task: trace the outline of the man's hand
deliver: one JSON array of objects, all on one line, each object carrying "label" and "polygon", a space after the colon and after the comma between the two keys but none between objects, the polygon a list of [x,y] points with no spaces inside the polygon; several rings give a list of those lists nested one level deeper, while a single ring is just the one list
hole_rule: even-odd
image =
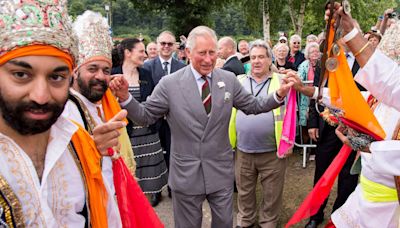
[{"label": "man's hand", "polygon": [[389,19],[389,17],[394,11],[394,9],[392,8],[388,8],[390,9],[385,10],[384,15],[384,19]]},{"label": "man's hand", "polygon": [[337,136],[343,143],[344,144],[345,144],[351,147],[350,141],[349,140],[346,135],[347,135],[347,127],[344,126],[340,124],[336,129],[335,132]]},{"label": "man's hand", "polygon": [[109,84],[109,87],[115,96],[119,98],[119,102],[123,102],[127,100],[129,98],[129,94],[128,87],[129,89],[129,84],[122,74],[116,74],[115,76],[114,74]]},{"label": "man's hand", "polygon": [[120,135],[119,129],[120,129],[126,126],[126,122],[122,120],[126,117],[128,111],[124,110],[122,110],[118,113],[111,119],[106,123],[101,124],[96,126],[93,130],[93,138],[97,148],[101,154],[101,155],[106,156],[108,156],[108,148],[118,147],[119,143],[118,138]]},{"label": "man's hand", "polygon": [[289,82],[293,82],[293,88],[297,91],[301,92],[304,86],[304,85],[301,80],[297,73],[294,71],[288,71],[285,78],[288,79]]},{"label": "man's hand", "polygon": [[309,97],[313,97],[315,90],[315,88],[311,86],[305,86],[295,71],[288,71],[285,78],[290,82],[294,83],[293,84],[293,88],[297,91]]},{"label": "man's hand", "polygon": [[[340,22],[340,26],[342,27],[344,33],[342,34],[345,35],[351,31],[354,27],[354,20],[351,16],[351,15],[344,13],[344,12],[343,8],[339,2],[335,2],[334,9],[334,13],[333,17],[336,22],[338,21],[339,17],[341,18]],[[325,18],[326,22],[329,18],[330,14],[330,4],[328,4],[326,8],[325,14]]]},{"label": "man's hand", "polygon": [[[353,130],[342,125],[340,125],[336,128],[335,132],[339,139],[345,144],[354,149],[352,150],[359,150],[363,152],[370,152],[369,148],[370,144],[369,143],[365,146],[361,148],[354,148],[351,143],[349,137],[354,137],[355,135],[354,130]],[[355,146],[359,147],[356,142]]]},{"label": "man's hand", "polygon": [[293,85],[294,83],[285,78],[282,78],[282,82],[280,87],[276,92],[276,94],[280,100],[284,100],[283,99],[288,93],[290,89]]},{"label": "man's hand", "polygon": [[308,128],[308,133],[310,138],[314,141],[318,141],[319,137],[319,129],[317,128],[310,128],[309,130]]}]

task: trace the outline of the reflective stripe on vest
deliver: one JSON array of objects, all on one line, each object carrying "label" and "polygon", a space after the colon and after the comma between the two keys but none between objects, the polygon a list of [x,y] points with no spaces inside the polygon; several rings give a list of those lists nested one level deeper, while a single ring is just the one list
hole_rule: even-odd
[{"label": "reflective stripe on vest", "polygon": [[[275,109],[273,109],[275,137],[276,143],[277,148],[279,148],[280,138],[281,140],[283,122],[283,118],[285,111],[284,107],[282,104],[281,106]],[[232,111],[229,128],[229,137],[232,148],[236,148],[237,144],[236,123],[236,118],[237,110],[233,107]],[[270,94],[274,92],[280,88],[280,74],[274,73],[273,72],[272,76],[267,93]],[[242,85],[244,81],[247,77],[248,79],[247,75],[242,74],[244,75],[238,75],[237,78]]]}]

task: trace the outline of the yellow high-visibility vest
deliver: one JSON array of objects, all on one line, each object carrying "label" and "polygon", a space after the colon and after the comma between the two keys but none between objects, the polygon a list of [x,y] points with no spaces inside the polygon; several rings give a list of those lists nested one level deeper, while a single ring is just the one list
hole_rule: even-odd
[{"label": "yellow high-visibility vest", "polygon": [[[285,108],[283,105],[275,109],[273,109],[274,123],[275,137],[277,148],[279,148],[279,145],[282,133],[283,119],[285,112]],[[233,108],[232,111],[229,128],[229,137],[232,148],[236,148],[237,144],[236,123],[236,121],[237,109]],[[274,92],[280,88],[280,74],[274,73],[273,72],[271,80],[267,93],[270,94]],[[238,80],[243,84],[244,80],[248,78],[248,76],[246,75],[238,75]]]}]

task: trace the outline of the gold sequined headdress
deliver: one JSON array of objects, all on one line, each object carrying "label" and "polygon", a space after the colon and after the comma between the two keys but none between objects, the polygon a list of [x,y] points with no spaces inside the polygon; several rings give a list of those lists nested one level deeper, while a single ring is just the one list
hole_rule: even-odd
[{"label": "gold sequined headdress", "polygon": [[400,64],[400,35],[399,37],[400,31],[400,22],[398,19],[391,27],[387,29],[383,36],[381,41],[378,46],[379,51],[380,50],[386,55],[395,61],[399,64]]},{"label": "gold sequined headdress", "polygon": [[78,35],[79,51],[78,68],[84,64],[96,60],[103,60],[108,62],[112,65],[111,57],[112,45],[112,41],[109,32],[109,27],[106,19],[99,13],[87,10],[82,15],[78,16],[76,20],[73,25],[73,31]]},{"label": "gold sequined headdress", "polygon": [[46,45],[54,47],[68,54],[73,58],[72,62],[76,61],[78,52],[76,39],[72,31],[72,25],[67,10],[66,0],[40,0],[36,1],[28,0],[0,0],[0,57],[4,56],[8,53],[16,49],[36,45]]}]

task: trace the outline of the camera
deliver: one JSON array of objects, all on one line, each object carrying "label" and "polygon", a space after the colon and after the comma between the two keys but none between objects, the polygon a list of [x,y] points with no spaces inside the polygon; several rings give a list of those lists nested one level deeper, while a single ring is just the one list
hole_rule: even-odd
[{"label": "camera", "polygon": [[393,12],[389,14],[388,17],[389,18],[397,18],[397,13],[395,12]]}]

